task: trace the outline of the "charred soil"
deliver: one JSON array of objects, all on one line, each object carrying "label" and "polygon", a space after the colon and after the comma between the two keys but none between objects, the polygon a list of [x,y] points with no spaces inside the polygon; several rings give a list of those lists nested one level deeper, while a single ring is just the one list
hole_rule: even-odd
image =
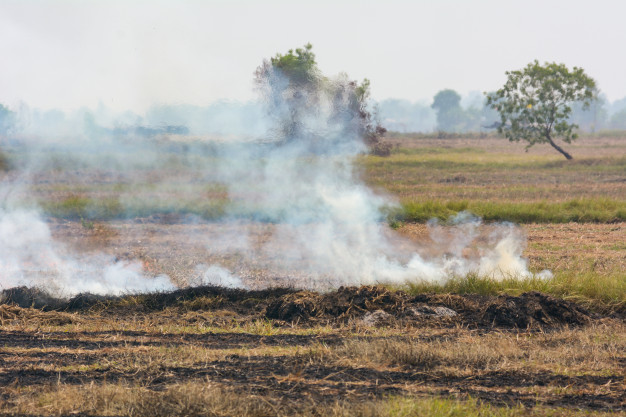
[{"label": "charred soil", "polygon": [[[380,286],[342,287],[334,291],[324,293],[286,288],[275,288],[263,290],[248,290],[206,286],[159,293],[121,296],[101,296],[90,294],[81,294],[68,300],[56,298],[38,289],[20,287],[4,290],[0,294],[2,304],[45,311],[78,312],[96,311],[111,314],[145,313],[164,310],[195,311],[228,311],[234,316],[249,320],[260,319],[273,319],[276,326],[287,325],[344,324],[357,320],[366,320],[376,313],[385,324],[394,323],[417,326],[427,323],[441,325],[462,325],[474,328],[511,328],[526,329],[584,325],[599,317],[573,302],[537,292],[529,292],[516,296],[505,295],[493,296],[446,294],[422,294],[414,296]],[[377,320],[372,320],[372,324],[376,325]]]}]

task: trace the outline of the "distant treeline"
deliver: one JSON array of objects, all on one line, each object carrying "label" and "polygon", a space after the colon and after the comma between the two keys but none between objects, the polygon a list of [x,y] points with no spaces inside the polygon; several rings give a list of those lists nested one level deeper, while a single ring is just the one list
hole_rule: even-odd
[{"label": "distant treeline", "polygon": [[[424,101],[412,102],[408,100],[392,99],[381,101],[378,105],[378,115],[383,125],[390,131],[401,133],[419,132],[424,133],[435,133],[439,135],[447,133],[488,132],[496,130],[492,127],[499,119],[498,113],[492,109],[485,106],[484,94],[475,91],[463,97],[453,90],[448,89],[439,91],[431,103]],[[572,110],[571,122],[576,123],[583,132],[597,132],[601,130],[626,130],[626,97],[610,103],[602,93],[597,100],[585,111],[579,103],[572,104]]]},{"label": "distant treeline", "polygon": [[[116,112],[101,104],[95,109],[82,108],[69,113],[56,109],[47,110],[33,109],[22,104],[17,110],[0,104],[0,136],[25,135],[52,136],[133,136],[148,137],[162,135],[212,135],[220,137],[259,137],[270,134],[271,118],[260,102],[244,102],[219,101],[203,106],[185,104],[163,105],[154,105],[143,116],[130,111]],[[463,97],[453,90],[447,89],[437,93],[431,102],[396,99],[387,99],[377,103],[377,118],[388,131],[399,133],[421,133],[443,138],[462,133],[488,134],[495,131],[494,127],[499,118],[497,112],[485,106],[484,95],[476,90]],[[578,124],[582,132],[593,133],[626,130],[626,97],[611,103],[601,94],[588,110],[583,110],[579,103],[573,104],[571,122]]]}]

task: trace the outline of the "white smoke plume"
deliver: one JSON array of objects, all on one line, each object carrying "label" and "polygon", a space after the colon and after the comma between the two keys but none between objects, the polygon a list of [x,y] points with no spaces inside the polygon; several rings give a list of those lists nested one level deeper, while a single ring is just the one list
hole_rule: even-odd
[{"label": "white smoke plume", "polygon": [[243,283],[241,278],[222,267],[215,265],[208,266],[203,264],[196,266],[197,277],[190,282],[191,286],[218,286],[228,288],[247,288]]},{"label": "white smoke plume", "polygon": [[[210,206],[212,195],[226,194],[229,202],[211,219],[228,225],[222,233],[210,237],[194,235],[188,239],[205,239],[207,249],[225,255],[242,253],[241,263],[250,262],[249,269],[261,267],[282,278],[282,285],[328,288],[346,284],[397,283],[420,280],[436,282],[473,273],[496,279],[533,276],[522,254],[526,240],[518,227],[509,224],[485,225],[469,214],[461,214],[449,225],[430,223],[431,247],[418,246],[394,233],[386,224],[384,210],[394,205],[393,198],[373,192],[361,180],[354,160],[366,151],[363,126],[354,102],[354,86],[346,77],[324,78],[302,88],[291,86],[281,73],[270,69],[257,85],[268,113],[264,121],[255,120],[252,130],[236,126],[229,133],[227,120],[242,120],[228,115],[229,106],[221,106],[219,132],[229,140],[184,142],[108,135],[114,128],[101,129],[88,118],[91,131],[84,129],[82,117],[74,130],[67,119],[61,119],[62,132],[74,132],[67,138],[62,134],[40,141],[34,133],[45,134],[45,126],[31,128],[29,137],[21,138],[29,152],[19,148],[23,159],[17,173],[8,173],[23,183],[46,182],[51,171],[63,186],[84,181],[88,191],[91,174],[96,179],[101,195],[121,184],[124,192],[114,193],[117,215],[126,218],[163,213],[191,211],[194,223],[203,221],[183,204],[186,198]],[[64,297],[83,292],[106,294],[171,290],[178,287],[166,276],[150,277],[143,273],[140,263],[126,262],[104,254],[78,256],[52,238],[49,228],[37,211],[24,209],[25,203],[8,204],[5,192],[0,213],[0,289],[21,285],[41,287]],[[244,264],[233,273],[218,264],[199,263],[186,285],[220,285],[237,289],[261,285],[247,281]],[[267,224],[267,236],[251,238],[252,230],[257,224]],[[216,186],[209,192],[201,188],[205,183]],[[309,277],[305,280],[296,280],[293,273]],[[150,117],[166,117],[155,110]],[[175,170],[158,169],[173,165]],[[245,135],[246,141],[232,139]],[[548,277],[546,270],[537,276]],[[99,208],[86,206],[88,212]],[[255,118],[260,117],[254,105]]]},{"label": "white smoke plume", "polygon": [[[522,255],[526,239],[518,228],[509,224],[492,226],[490,235],[478,241],[482,221],[464,212],[454,219],[452,228],[431,223],[432,240],[440,247],[446,246],[443,254],[426,257],[420,254],[423,248],[407,246],[407,242],[389,232],[384,220],[383,208],[394,204],[390,198],[375,194],[359,180],[354,164],[355,158],[367,150],[359,133],[358,120],[348,99],[339,97],[334,90],[290,87],[279,71],[268,70],[261,89],[276,127],[266,136],[272,145],[254,152],[225,155],[229,169],[223,173],[232,196],[255,194],[253,215],[278,223],[273,236],[265,245],[261,255],[268,259],[280,252],[278,263],[291,265],[290,269],[303,270],[319,278],[310,282],[312,286],[328,286],[421,280],[441,282],[451,277],[474,273],[496,279],[532,276]],[[331,85],[346,85],[345,78],[330,80]]]},{"label": "white smoke plume", "polygon": [[416,254],[407,265],[407,272],[411,277],[427,281],[437,281],[442,282],[451,277],[461,277],[473,274],[498,280],[506,278],[529,278],[534,276],[540,278],[547,278],[552,277],[550,271],[543,271],[534,275],[528,270],[527,260],[522,257],[526,242],[525,237],[520,228],[510,223],[501,223],[487,226],[483,225],[480,219],[466,212],[461,212],[451,221],[452,225],[444,226],[436,221],[430,221],[429,226],[430,237],[437,251],[443,254],[425,259]]},{"label": "white smoke plume", "polygon": [[46,290],[57,297],[68,297],[81,293],[88,293],[104,295],[112,294],[116,295],[171,290],[176,288],[166,276],[152,278],[144,276],[140,263],[117,261],[108,256],[102,255],[90,256],[80,259],[67,253],[61,245],[53,240],[48,226],[35,211],[17,210],[9,212],[0,209],[0,290],[20,286],[35,287]]}]

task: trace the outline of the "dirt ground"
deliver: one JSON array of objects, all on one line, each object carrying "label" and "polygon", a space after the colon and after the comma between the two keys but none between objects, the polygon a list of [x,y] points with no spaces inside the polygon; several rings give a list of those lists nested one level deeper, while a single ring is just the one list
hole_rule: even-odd
[{"label": "dirt ground", "polygon": [[[393,397],[474,399],[496,406],[626,413],[626,331],[624,317],[594,314],[573,303],[537,293],[528,293],[517,297],[439,294],[410,295],[378,287],[345,287],[327,294],[297,290],[298,280],[279,262],[260,261],[252,248],[271,243],[274,225],[262,224],[246,227],[245,240],[239,224],[177,222],[156,218],[95,224],[91,228],[78,221],[50,220],[53,237],[77,256],[103,252],[121,259],[141,259],[148,274],[167,273],[180,281],[197,272],[197,265],[217,263],[240,275],[252,290],[201,288],[149,296],[130,296],[122,298],[79,297],[68,302],[34,297],[29,292],[4,293],[0,313],[0,387],[0,410],[12,414],[23,410],[35,415],[43,413],[35,404],[47,404],[45,398],[66,398],[57,407],[86,415],[103,415],[102,409],[86,407],[81,395],[107,398],[108,389],[138,389],[151,395],[164,395],[182,384],[199,389],[210,384],[227,390],[239,402],[259,398],[289,415],[312,403],[320,411],[342,400],[351,405]],[[623,224],[522,225],[529,243],[525,253],[533,268],[568,268],[568,262],[590,261],[607,268],[624,265],[622,238],[626,230]],[[434,251],[427,226],[411,224],[389,233],[402,235],[405,245],[422,245]],[[293,288],[265,289],[265,282]],[[45,307],[56,307],[58,311],[41,311]]]},{"label": "dirt ground", "polygon": [[[339,403],[348,407],[395,398],[434,398],[471,399],[495,406],[615,413],[626,412],[626,328],[623,315],[599,315],[573,303],[537,293],[526,293],[517,297],[440,294],[410,295],[380,287],[344,287],[328,293],[295,290],[299,283],[307,284],[311,278],[293,271],[298,265],[282,263],[279,247],[271,247],[275,257],[259,256],[259,248],[271,246],[276,224],[249,225],[193,222],[178,223],[173,219],[154,218],[87,225],[79,221],[48,219],[54,239],[76,257],[105,253],[118,259],[140,260],[147,274],[167,274],[180,283],[198,273],[198,265],[218,264],[241,276],[250,290],[203,288],[180,290],[173,293],[118,298],[80,297],[67,301],[50,299],[29,291],[3,292],[0,307],[0,412],[9,415],[169,415],[168,407],[155,406],[164,401],[188,407],[201,401],[182,394],[216,388],[236,405],[257,401],[272,409],[266,414],[243,413],[232,409],[216,415],[329,415]],[[595,262],[600,267],[624,266],[623,224],[523,225],[529,243],[525,253],[533,268],[551,267],[566,268],[572,260]],[[406,246],[419,245],[434,251],[427,225],[406,225],[395,232]],[[265,289],[268,282],[283,289]],[[128,403],[126,412],[115,407]],[[143,406],[151,411],[136,412]]]},{"label": "dirt ground", "polygon": [[[219,265],[238,275],[249,288],[259,288],[271,286],[306,287],[314,286],[314,278],[304,273],[302,265],[283,257],[290,242],[279,242],[271,238],[284,226],[264,223],[210,223],[202,222],[172,223],[171,219],[152,218],[106,223],[94,223],[92,227],[86,227],[79,221],[48,219],[54,239],[65,244],[70,252],[79,254],[102,253],[110,254],[119,259],[141,260],[147,275],[167,274],[176,283],[183,285],[191,278],[198,275],[198,265]],[[528,259],[531,271],[551,270],[556,271],[590,266],[598,271],[609,270],[626,270],[626,247],[624,241],[626,227],[623,223],[611,224],[572,223],[568,224],[530,224],[518,226],[527,241],[523,256]],[[432,239],[428,224],[405,224],[397,231],[387,230],[388,234],[405,253],[417,251],[428,256],[441,256],[446,248],[438,248]],[[493,225],[483,225],[481,233],[489,233]]]}]

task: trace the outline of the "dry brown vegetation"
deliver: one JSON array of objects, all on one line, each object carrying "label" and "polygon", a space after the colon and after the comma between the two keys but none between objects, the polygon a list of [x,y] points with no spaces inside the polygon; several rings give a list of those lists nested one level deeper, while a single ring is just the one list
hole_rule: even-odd
[{"label": "dry brown vegetation", "polygon": [[278,325],[221,309],[182,310],[178,307],[144,314],[112,310],[75,313],[48,312],[4,306],[0,311],[2,322],[0,358],[0,410],[12,414],[62,415],[78,413],[85,415],[234,415],[259,416],[282,415],[411,415],[400,412],[433,408],[437,398],[449,399],[437,408],[440,412],[460,407],[468,415],[489,409],[495,415],[514,415],[531,412],[542,415],[549,410],[564,414],[579,410],[612,412],[626,409],[626,355],[626,327],[616,319],[598,319],[588,326],[547,328],[540,330],[475,329],[452,325],[439,326],[434,322],[373,326],[356,319],[340,324],[307,326]]},{"label": "dry brown vegetation", "polygon": [[536,146],[524,152],[524,144],[512,143],[500,138],[446,139],[397,139],[391,141],[398,147],[388,159],[369,157],[362,162],[366,168],[364,175],[369,183],[387,190],[402,199],[435,200],[475,200],[531,202],[544,200],[559,201],[586,198],[626,198],[626,180],[624,167],[626,155],[626,138],[581,138],[567,147],[576,158],[572,161],[566,161],[547,146]]},{"label": "dry brown vegetation", "polygon": [[[99,415],[168,416],[172,415],[253,416],[516,416],[623,415],[626,411],[626,332],[625,317],[626,225],[619,223],[523,224],[529,243],[524,253],[532,271],[551,269],[556,277],[544,285],[560,296],[546,304],[541,295],[503,296],[525,292],[521,287],[494,286],[489,294],[467,294],[397,293],[385,288],[359,290],[368,297],[325,296],[287,289],[264,292],[178,294],[89,301],[51,311],[0,303],[0,415]],[[385,159],[368,156],[362,162],[368,182],[401,198],[482,201],[563,201],[575,198],[625,200],[626,180],[623,172],[626,144],[623,138],[582,139],[569,149],[577,160],[570,164],[548,149],[537,147],[524,154],[522,146],[499,139],[398,139],[401,148]],[[285,265],[280,255],[285,248],[270,239],[280,225],[259,223],[248,225],[245,243],[237,238],[237,223],[184,222],[184,217],[165,213],[123,221],[48,219],[54,239],[69,245],[67,250],[82,256],[103,252],[121,260],[139,259],[149,275],[167,274],[181,286],[194,279],[198,265],[218,264],[240,275],[249,288],[309,284],[310,278],[293,264]],[[61,181],[34,185],[40,198],[53,200],[83,193],[120,193],[106,181],[98,191],[63,172]],[[394,231],[437,255],[424,224],[406,223]],[[438,306],[455,310],[454,317],[435,317],[413,311],[432,311]],[[256,248],[270,246],[275,258],[262,257]],[[162,198],[175,200],[175,187]],[[209,189],[202,191],[220,196],[223,190]],[[273,301],[276,315],[267,312]]]}]

